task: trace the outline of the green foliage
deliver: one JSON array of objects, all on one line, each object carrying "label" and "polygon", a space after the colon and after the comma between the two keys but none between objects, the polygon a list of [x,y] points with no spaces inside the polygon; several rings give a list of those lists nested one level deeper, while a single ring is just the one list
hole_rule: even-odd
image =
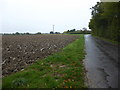
[{"label": "green foliage", "polygon": [[60,34],[60,32],[55,32],[55,34]]},{"label": "green foliage", "polygon": [[14,87],[12,88],[22,86],[26,85],[27,81],[25,78],[18,78],[14,80],[13,79],[11,87]]},{"label": "green foliage", "polygon": [[120,21],[119,23],[120,17],[120,8],[119,10],[120,6],[120,2],[98,2],[95,6],[91,8],[92,12],[92,19],[90,20],[89,27],[92,31],[93,36],[94,35],[108,39],[110,39],[116,41],[120,41],[118,38],[120,37],[120,32],[119,34],[120,30]]},{"label": "green foliage", "polygon": [[52,31],[50,31],[50,34],[54,34],[54,32]]},{"label": "green foliage", "polygon": [[41,32],[37,32],[36,34],[41,34]]},{"label": "green foliage", "polygon": [[21,33],[17,32],[14,34],[18,35]]},{"label": "green foliage", "polygon": [[71,29],[73,30],[68,30],[62,33],[69,34],[91,34],[91,31],[88,31],[87,28],[83,28],[83,30],[79,30]]}]

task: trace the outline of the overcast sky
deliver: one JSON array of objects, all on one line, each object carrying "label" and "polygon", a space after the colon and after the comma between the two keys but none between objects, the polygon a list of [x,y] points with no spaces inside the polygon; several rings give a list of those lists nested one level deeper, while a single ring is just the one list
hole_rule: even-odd
[{"label": "overcast sky", "polygon": [[51,30],[52,32],[53,24],[55,25],[55,31],[58,32],[62,32],[66,30],[74,29],[74,28],[78,30],[83,28],[84,27],[88,28],[88,24],[91,17],[91,12],[90,8],[96,4],[96,2],[101,1],[99,0],[0,0],[0,22],[0,33],[7,33],[24,32],[37,33],[35,32],[49,33]]}]

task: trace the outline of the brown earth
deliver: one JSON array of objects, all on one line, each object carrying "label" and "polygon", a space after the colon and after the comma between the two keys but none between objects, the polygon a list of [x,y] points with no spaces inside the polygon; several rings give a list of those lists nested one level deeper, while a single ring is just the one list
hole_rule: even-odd
[{"label": "brown earth", "polygon": [[22,70],[26,67],[32,64],[38,60],[39,58],[39,60],[44,58],[47,57],[47,56],[59,51],[64,47],[78,38],[80,37],[76,35],[3,35],[2,38],[2,73],[3,77],[11,74]]}]

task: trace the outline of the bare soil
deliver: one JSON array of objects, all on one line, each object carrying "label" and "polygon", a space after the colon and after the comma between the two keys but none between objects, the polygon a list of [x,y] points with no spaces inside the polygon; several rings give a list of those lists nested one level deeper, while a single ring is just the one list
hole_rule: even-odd
[{"label": "bare soil", "polygon": [[40,60],[54,53],[59,51],[64,47],[78,38],[80,37],[76,35],[3,35],[2,38],[2,73],[3,77],[22,70],[28,66],[32,64],[38,60]]}]

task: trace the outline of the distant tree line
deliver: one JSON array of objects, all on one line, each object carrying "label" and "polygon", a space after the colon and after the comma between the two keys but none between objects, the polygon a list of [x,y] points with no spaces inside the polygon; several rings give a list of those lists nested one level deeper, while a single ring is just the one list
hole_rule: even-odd
[{"label": "distant tree line", "polygon": [[92,11],[91,15],[92,13],[92,19],[90,20],[89,27],[92,31],[92,34],[97,36],[109,39],[116,41],[119,41],[120,43],[120,2],[97,2],[97,4],[93,7],[91,9]]},{"label": "distant tree line", "polygon": [[43,33],[39,32],[35,33],[28,33],[30,32],[22,33],[17,32],[15,33],[0,33],[0,35],[34,35],[47,34],[62,34],[60,32],[56,32],[50,31],[50,33]]},{"label": "distant tree line", "polygon": [[60,32],[56,32],[50,31],[50,34],[60,34]]},{"label": "distant tree line", "polygon": [[85,28],[82,29],[84,30],[75,30],[77,29],[68,30],[62,33],[69,34],[90,34],[92,32],[90,31]]},{"label": "distant tree line", "polygon": [[[17,32],[15,33],[0,33],[3,35],[32,35],[34,34],[32,33],[27,32],[25,33],[21,33]],[[41,32],[38,32],[33,35],[35,35],[41,34]]]}]

